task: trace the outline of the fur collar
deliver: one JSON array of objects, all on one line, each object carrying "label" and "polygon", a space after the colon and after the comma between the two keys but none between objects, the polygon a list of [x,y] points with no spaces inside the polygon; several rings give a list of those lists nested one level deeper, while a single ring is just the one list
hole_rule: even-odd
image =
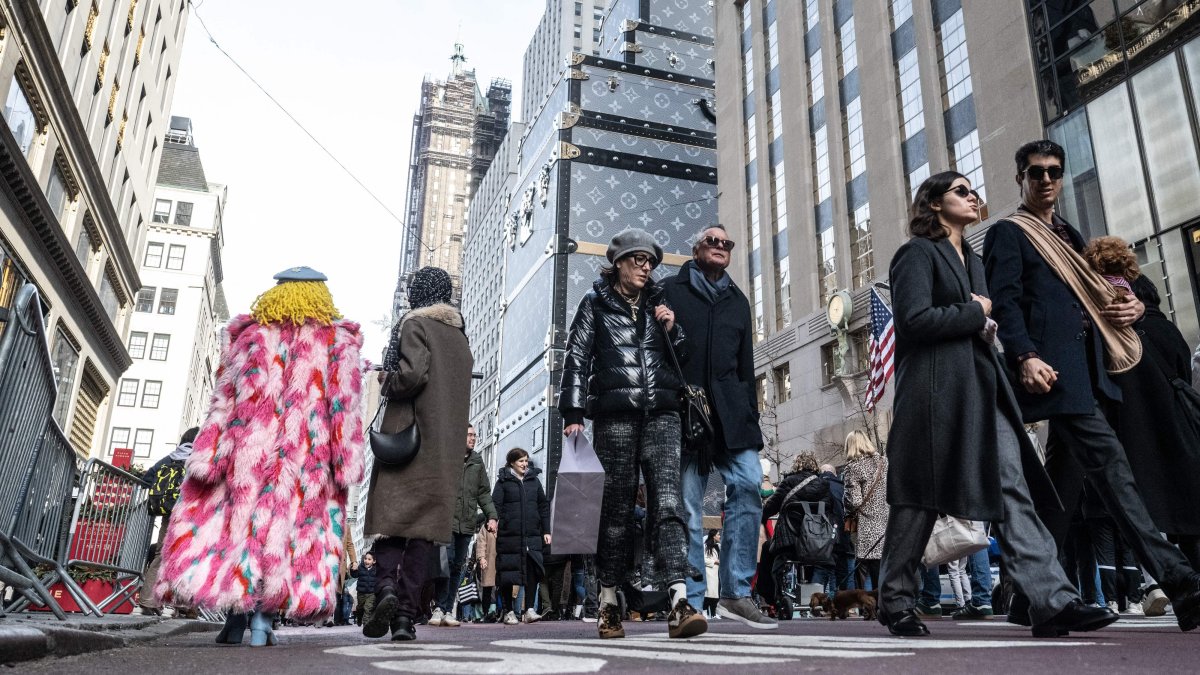
[{"label": "fur collar", "polygon": [[411,310],[405,314],[401,321],[403,322],[413,318],[427,318],[435,320],[457,329],[462,329],[464,325],[463,319],[460,312],[452,306],[447,304],[435,304],[430,306]]}]

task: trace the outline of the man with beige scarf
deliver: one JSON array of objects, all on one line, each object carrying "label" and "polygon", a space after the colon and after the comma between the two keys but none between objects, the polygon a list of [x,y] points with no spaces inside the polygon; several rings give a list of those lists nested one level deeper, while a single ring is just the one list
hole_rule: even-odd
[{"label": "man with beige scarf", "polygon": [[[1113,297],[1078,256],[1085,242],[1077,230],[1053,212],[1061,188],[1066,154],[1060,145],[1044,140],[1024,144],[1016,153],[1017,182],[1023,195],[1020,210],[992,226],[984,242],[984,260],[998,333],[1008,364],[1019,376],[1019,387],[1014,387],[1026,423],[1048,419],[1050,430],[1046,466],[1067,512],[1039,514],[1061,546],[1071,514],[1078,506],[1085,478],[1094,488],[1146,570],[1155,577],[1172,600],[1180,629],[1187,631],[1200,625],[1200,578],[1177,548],[1162,538],[1137,491],[1124,448],[1104,415],[1105,408],[1121,402],[1121,391],[1108,374],[1133,367],[1140,357],[1140,343],[1130,329],[1146,308],[1132,296]],[[1027,605],[1015,598],[1009,622],[1028,624]]]}]

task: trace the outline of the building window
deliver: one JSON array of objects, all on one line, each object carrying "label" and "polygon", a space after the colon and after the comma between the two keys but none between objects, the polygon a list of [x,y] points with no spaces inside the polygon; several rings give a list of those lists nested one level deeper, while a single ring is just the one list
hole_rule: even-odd
[{"label": "building window", "polygon": [[136,379],[123,378],[120,382],[117,405],[123,407],[132,407],[136,405],[140,380]]},{"label": "building window", "polygon": [[163,288],[160,294],[159,300],[158,313],[163,314],[171,315],[175,314],[176,307],[178,296],[178,290],[170,288]]},{"label": "building window", "polygon": [[186,247],[183,245],[170,245],[166,264],[166,268],[170,270],[182,270],[183,266]]},{"label": "building window", "polygon": [[174,225],[186,226],[190,226],[190,222],[193,209],[193,203],[180,201],[176,205],[176,211],[174,221]]},{"label": "building window", "polygon": [[790,365],[786,363],[773,369],[775,396],[776,403],[779,404],[789,401],[791,396]]},{"label": "building window", "polygon": [[891,5],[891,11],[894,30],[904,24],[912,15],[912,0],[892,0]]},{"label": "building window", "polygon": [[154,304],[156,288],[147,286],[140,289],[137,296],[135,304],[135,312],[152,313],[154,308]]},{"label": "building window", "polygon": [[835,228],[830,226],[817,234],[819,263],[819,276],[821,299],[822,304],[830,298],[838,290],[835,233]]},{"label": "building window", "polygon": [[66,180],[60,167],[56,161],[52,167],[46,190],[46,198],[55,216],[56,220],[61,221],[67,205],[68,197]]},{"label": "building window", "polygon": [[131,332],[129,342],[128,351],[132,359],[140,359],[144,358],[148,335],[146,332]]},{"label": "building window", "polygon": [[856,289],[866,287],[874,277],[873,262],[873,249],[870,224],[870,203],[865,203],[853,212],[851,223],[851,236],[852,288]]},{"label": "building window", "polygon": [[907,140],[924,128],[924,122],[923,103],[918,62],[917,50],[913,49],[902,56],[896,63],[898,82],[899,101],[902,122],[903,138]]},{"label": "building window", "polygon": [[981,152],[979,146],[978,130],[975,129],[952,145],[952,165],[954,169],[965,176],[970,181],[972,186],[979,194],[982,199],[986,200],[986,196],[983,177]]},{"label": "building window", "polygon": [[927,162],[918,167],[908,174],[907,179],[909,185],[910,199],[915,198],[915,194],[921,185],[930,175],[930,164]]},{"label": "building window", "polygon": [[149,358],[156,361],[166,361],[168,355],[170,340],[170,334],[161,334],[155,333],[152,339]]},{"label": "building window", "polygon": [[941,38],[940,43],[942,70],[944,80],[943,89],[945,97],[945,109],[949,109],[972,93],[972,89],[963,15],[961,8],[941,24],[939,30]]},{"label": "building window", "polygon": [[136,429],[133,447],[135,457],[149,457],[151,452],[154,433],[154,429]]},{"label": "building window", "polygon": [[164,248],[164,244],[159,242],[148,242],[145,256],[143,266],[149,268],[157,268],[161,267]]},{"label": "building window", "polygon": [[856,373],[864,373],[868,371],[870,366],[869,341],[870,337],[870,330],[866,328],[853,332],[850,336],[853,347],[853,371]]},{"label": "building window", "polygon": [[75,247],[75,252],[80,263],[86,270],[88,261],[90,257],[92,249],[92,241],[86,227],[81,224],[79,235]]},{"label": "building window", "polygon": [[4,109],[4,116],[23,154],[27,155],[36,134],[36,119],[29,101],[18,79],[14,76],[10,84],[10,89]]},{"label": "building window", "polygon": [[157,223],[168,223],[169,221],[172,204],[171,200],[156,199],[153,213],[152,222]]},{"label": "building window", "polygon": [[56,332],[55,341],[51,356],[57,394],[53,417],[60,427],[64,425],[73,392],[73,385],[80,354],[73,341],[62,328],[58,328]]},{"label": "building window", "polygon": [[755,382],[755,387],[758,406],[758,410],[761,412],[767,409],[768,402],[766,377],[765,374],[756,377]]},{"label": "building window", "polygon": [[114,450],[120,448],[128,448],[130,439],[131,428],[114,427],[110,436],[109,451],[109,455],[112,455]]},{"label": "building window", "polygon": [[154,409],[158,408],[162,386],[162,381],[148,381],[144,384],[141,402],[141,407]]},{"label": "building window", "polygon": [[101,303],[105,310],[109,318],[115,322],[121,305],[112,280],[114,276],[110,267],[106,266],[105,273],[101,276],[98,292]]},{"label": "building window", "polygon": [[837,376],[836,367],[837,367],[835,353],[837,346],[836,342],[821,346],[822,370],[822,378],[823,386],[827,386],[833,384],[836,380]]}]

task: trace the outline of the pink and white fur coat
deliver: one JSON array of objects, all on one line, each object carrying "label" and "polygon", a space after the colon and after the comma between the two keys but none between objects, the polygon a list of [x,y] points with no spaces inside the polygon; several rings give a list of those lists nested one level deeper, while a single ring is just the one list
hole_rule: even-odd
[{"label": "pink and white fur coat", "polygon": [[284,611],[293,618],[324,618],[332,613],[341,564],[348,488],[362,480],[364,446],[362,400],[361,336],[358,324],[339,320],[332,325],[276,323],[261,325],[246,314],[232,320],[210,407],[189,459],[180,496],[170,518],[155,595],[171,602],[233,612]]}]

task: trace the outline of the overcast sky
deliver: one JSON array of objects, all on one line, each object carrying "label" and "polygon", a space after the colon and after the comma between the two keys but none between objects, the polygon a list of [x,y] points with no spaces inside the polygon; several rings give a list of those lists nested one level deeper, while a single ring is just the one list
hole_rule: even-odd
[{"label": "overcast sky", "polygon": [[374,323],[388,316],[398,271],[401,225],[358,186],[213,46],[198,19],[203,19],[216,41],[382,200],[393,213],[403,217],[412,116],[418,109],[421,80],[428,74],[441,79],[448,74],[456,36],[463,42],[468,62],[483,87],[495,76],[512,80],[517,104],[522,54],[544,10],[544,0],[356,0],[335,3],[313,0],[198,0],[188,24],[172,114],[191,118],[208,181],[228,185],[229,198],[224,225],[224,287],[232,314],[246,312],[255,297],[274,283],[271,275],[287,267],[306,264],[328,275],[335,302],[345,315],[364,324],[365,356],[377,362],[386,337]]}]

